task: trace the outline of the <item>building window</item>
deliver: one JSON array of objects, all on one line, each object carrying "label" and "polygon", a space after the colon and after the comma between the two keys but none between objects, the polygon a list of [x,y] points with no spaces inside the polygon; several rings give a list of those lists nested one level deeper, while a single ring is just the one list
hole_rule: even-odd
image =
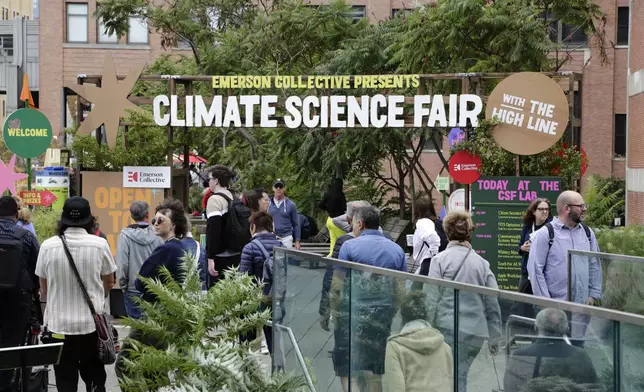
[{"label": "building window", "polygon": [[67,3],[67,42],[74,43],[88,43],[88,3]]},{"label": "building window", "polygon": [[353,23],[356,23],[361,20],[361,19],[366,17],[366,6],[351,6],[351,10],[347,14],[348,17],[352,18]]},{"label": "building window", "polygon": [[625,114],[615,114],[614,135],[614,155],[617,156],[624,157],[626,154],[626,139],[627,123]]},{"label": "building window", "polygon": [[0,53],[4,55],[11,56],[13,56],[13,35],[11,34],[4,34],[0,35]]},{"label": "building window", "polygon": [[551,41],[557,43],[582,45],[587,43],[588,39],[583,26],[579,26],[563,23],[556,19],[556,17],[551,11],[546,15],[542,13],[539,18],[548,21],[548,34]]},{"label": "building window", "polygon": [[7,18],[7,9],[4,7],[2,7],[2,20],[6,20]]},{"label": "building window", "polygon": [[111,34],[108,34],[106,28],[105,24],[103,22],[102,18],[97,19],[97,41],[100,43],[118,43],[118,37],[115,32]]},{"label": "building window", "polygon": [[148,44],[148,32],[147,21],[140,18],[134,17],[130,17],[129,20],[128,40],[128,44]]},{"label": "building window", "polygon": [[423,151],[437,151],[431,139],[432,137],[437,141],[437,145],[439,146],[441,152],[443,149],[443,140],[444,138],[440,131],[430,131],[430,135],[425,137],[427,137],[423,146]]},{"label": "building window", "polygon": [[617,24],[617,45],[628,45],[629,41],[629,7],[618,7]]},{"label": "building window", "polygon": [[400,9],[392,9],[392,18],[394,18],[399,15],[402,16],[406,14],[410,13],[414,10],[411,9],[404,8]]}]

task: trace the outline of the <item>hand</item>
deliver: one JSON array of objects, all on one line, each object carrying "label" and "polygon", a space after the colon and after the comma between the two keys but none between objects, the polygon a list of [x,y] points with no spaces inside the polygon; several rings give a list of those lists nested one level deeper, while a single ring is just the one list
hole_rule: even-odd
[{"label": "hand", "polygon": [[586,304],[590,306],[594,306],[595,300],[593,297],[588,297],[587,302],[586,300]]},{"label": "hand", "polygon": [[215,277],[218,276],[218,273],[215,268],[215,264],[214,259],[208,259],[208,271],[210,275]]},{"label": "hand", "polygon": [[532,242],[528,241],[524,243],[520,248],[523,252],[529,252],[530,250],[531,243]]},{"label": "hand", "polygon": [[328,332],[330,331],[329,324],[330,319],[328,315],[327,315],[320,317],[320,324],[323,330]]},{"label": "hand", "polygon": [[497,355],[499,352],[499,345],[498,341],[488,341],[488,345],[489,349],[491,355]]},{"label": "hand", "polygon": [[300,250],[301,246],[299,241],[296,241],[294,247],[296,248],[294,249]]}]

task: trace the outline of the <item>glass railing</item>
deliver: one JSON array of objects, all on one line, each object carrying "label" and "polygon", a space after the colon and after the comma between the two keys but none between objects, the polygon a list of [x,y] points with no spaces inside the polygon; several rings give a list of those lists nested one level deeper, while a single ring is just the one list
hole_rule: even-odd
[{"label": "glass railing", "polygon": [[[586,273],[589,278],[589,284],[601,288],[601,298],[597,300],[594,306],[606,309],[644,315],[644,258],[632,256],[594,252],[572,250],[568,251],[568,269],[569,273],[568,286],[568,297],[570,301],[584,302],[584,295],[578,294],[584,286]],[[632,325],[616,325],[609,323],[601,323],[593,318],[591,324],[597,334],[605,339],[615,339],[622,344],[616,345],[616,354],[621,360],[621,372],[619,379],[622,391],[644,391],[644,369],[639,361],[644,360],[644,328],[633,327]],[[593,274],[594,270],[600,270],[602,274]]]},{"label": "glass railing", "polygon": [[[303,365],[311,371],[312,391],[486,391],[523,392],[564,390],[603,391],[644,391],[644,378],[640,369],[644,356],[644,317],[619,311],[441,280],[332,259],[290,249],[276,248],[274,262],[274,339],[282,341],[280,348],[276,341],[273,361],[286,371],[301,373]],[[328,270],[331,277],[325,291],[323,281]],[[289,340],[284,328],[289,328],[293,338]],[[535,332],[537,323],[541,326],[540,333]],[[540,311],[539,324],[534,319]]]}]

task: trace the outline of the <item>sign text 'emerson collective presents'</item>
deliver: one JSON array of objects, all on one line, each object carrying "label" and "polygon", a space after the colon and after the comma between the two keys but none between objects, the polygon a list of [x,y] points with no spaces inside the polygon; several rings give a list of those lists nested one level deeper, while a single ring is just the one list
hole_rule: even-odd
[{"label": "sign text 'emerson collective presents'", "polygon": [[[405,127],[406,106],[413,107],[413,127],[455,127],[478,126],[478,119],[483,107],[481,97],[472,94],[430,95],[416,95],[412,97],[376,94],[356,96],[349,95],[305,96],[290,95],[283,100],[277,95],[250,95],[228,96],[216,95],[207,99],[200,95],[189,95],[182,97],[175,95],[159,95],[153,99],[153,114],[155,123],[160,126],[223,127],[254,127],[271,128],[279,126],[276,116],[282,117],[286,128],[364,128]],[[213,76],[213,88],[334,88],[338,89],[397,88],[419,88],[419,75],[378,75],[374,76],[341,76],[277,77],[273,78],[260,76]],[[180,115],[180,106],[184,107]]]}]

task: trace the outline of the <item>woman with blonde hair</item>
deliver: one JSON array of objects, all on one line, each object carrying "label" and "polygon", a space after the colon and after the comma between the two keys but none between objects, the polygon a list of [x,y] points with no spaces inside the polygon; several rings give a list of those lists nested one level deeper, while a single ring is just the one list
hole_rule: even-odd
[{"label": "woman with blonde hair", "polygon": [[[459,313],[454,315],[454,290],[441,288],[434,285],[427,285],[429,293],[428,304],[435,308],[430,311],[430,323],[442,332],[448,345],[458,341],[458,392],[465,392],[467,385],[467,375],[471,365],[487,339],[490,352],[494,355],[498,352],[498,340],[501,335],[501,312],[497,298],[463,291],[459,291]],[[433,257],[429,270],[429,277],[497,289],[497,282],[488,262],[473,250],[470,241],[475,227],[470,214],[462,211],[451,211],[444,220],[444,228],[450,242],[444,251]],[[453,330],[455,316],[459,321],[459,331]]]},{"label": "woman with blonde hair", "polygon": [[13,196],[17,203],[19,208],[18,219],[16,223],[18,226],[23,228],[31,232],[35,237],[36,235],[35,229],[31,221],[31,213],[29,209],[25,207],[21,198],[17,196]]}]

